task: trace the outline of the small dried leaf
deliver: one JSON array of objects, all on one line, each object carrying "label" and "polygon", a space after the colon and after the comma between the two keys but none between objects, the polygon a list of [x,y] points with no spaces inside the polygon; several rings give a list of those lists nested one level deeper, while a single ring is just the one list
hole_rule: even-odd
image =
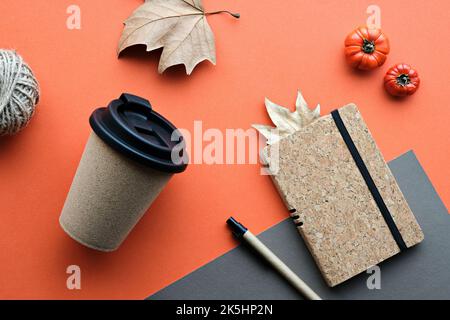
[{"label": "small dried leaf", "polygon": [[286,108],[278,105],[266,98],[265,103],[269,116],[276,127],[272,127],[264,125],[253,125],[253,127],[261,133],[267,140],[267,144],[272,144],[308,125],[320,117],[320,104],[313,110],[309,109],[307,104],[300,91],[299,90],[296,102],[296,111],[292,112]]},{"label": "small dried leaf", "polygon": [[272,102],[266,98],[265,103],[268,114],[272,121],[279,130],[289,132],[293,130],[298,130],[298,125],[299,119],[298,114],[292,112],[288,109],[284,107],[278,105]]}]

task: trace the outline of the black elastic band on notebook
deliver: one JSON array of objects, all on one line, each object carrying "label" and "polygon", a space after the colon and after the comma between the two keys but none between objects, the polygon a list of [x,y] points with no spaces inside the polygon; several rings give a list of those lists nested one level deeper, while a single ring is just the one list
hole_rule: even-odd
[{"label": "black elastic band on notebook", "polygon": [[331,114],[336,125],[354,160],[370,191],[381,213],[389,228],[392,235],[398,246],[402,251],[408,249],[395,223],[374,182],[365,164],[352,139],[340,115],[338,110],[334,110]]}]

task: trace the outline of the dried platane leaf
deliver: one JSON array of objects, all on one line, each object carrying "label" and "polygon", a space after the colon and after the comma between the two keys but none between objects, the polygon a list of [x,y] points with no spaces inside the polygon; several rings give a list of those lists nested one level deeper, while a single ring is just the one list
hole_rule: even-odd
[{"label": "dried platane leaf", "polygon": [[148,52],[163,47],[158,70],[161,74],[169,67],[179,64],[185,64],[187,74],[191,74],[196,65],[203,61],[207,60],[216,65],[216,55],[214,35],[206,19],[206,15],[227,12],[238,19],[239,15],[224,11],[205,13],[200,0],[147,0],[125,21],[125,27],[118,45],[118,55],[128,47],[136,45],[146,45]]},{"label": "dried platane leaf", "polygon": [[320,117],[320,104],[313,111],[309,108],[300,91],[298,93],[296,104],[296,110],[293,112],[286,108],[276,104],[266,98],[265,102],[266,108],[270,118],[275,126],[275,127],[264,125],[253,125],[254,128],[267,139],[267,144],[272,144],[277,142],[281,139],[297,131],[311,123]]}]

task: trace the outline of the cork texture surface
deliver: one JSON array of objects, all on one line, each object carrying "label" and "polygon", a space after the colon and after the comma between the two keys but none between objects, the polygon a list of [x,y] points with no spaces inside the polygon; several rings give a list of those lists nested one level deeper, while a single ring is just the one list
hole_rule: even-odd
[{"label": "cork texture surface", "polygon": [[173,175],[154,170],[129,159],[107,146],[95,133],[91,133],[69,192],[60,217],[60,223],[63,229],[75,240],[93,249],[104,251],[112,251],[117,249],[132,229],[145,213],[151,204]]},{"label": "cork texture surface", "polygon": [[[298,225],[298,229],[328,285],[334,286],[362,272],[399,252],[399,249],[388,227],[331,116],[326,115],[301,130],[282,140],[268,149],[269,156],[278,153],[278,157],[273,157],[269,160],[279,159],[278,172],[271,176],[287,206],[292,211],[291,216]],[[401,191],[375,143],[356,106],[351,104],[339,109],[340,114],[402,236],[408,248],[423,240],[423,234]]]}]

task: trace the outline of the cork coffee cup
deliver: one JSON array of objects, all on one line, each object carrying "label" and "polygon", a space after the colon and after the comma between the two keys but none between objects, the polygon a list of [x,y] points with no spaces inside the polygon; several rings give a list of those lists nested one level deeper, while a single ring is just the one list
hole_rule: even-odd
[{"label": "cork coffee cup", "polygon": [[[151,104],[145,99],[129,94],[123,94],[120,98],[111,102],[107,108],[100,108],[94,111],[90,118],[90,124],[93,130],[89,138],[60,216],[60,224],[68,235],[85,246],[102,251],[114,251],[119,247],[133,228],[142,217],[173,175],[184,171],[187,166],[187,157],[182,136],[177,133],[175,126],[166,119],[152,110]],[[178,157],[173,157],[174,151]]]}]

